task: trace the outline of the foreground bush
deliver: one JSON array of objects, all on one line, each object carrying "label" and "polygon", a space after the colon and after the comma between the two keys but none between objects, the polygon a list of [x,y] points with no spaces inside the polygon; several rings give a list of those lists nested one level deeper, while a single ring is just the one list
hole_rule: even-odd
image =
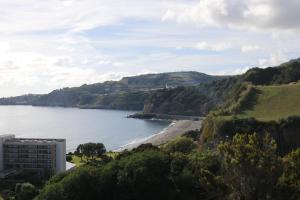
[{"label": "foreground bush", "polygon": [[276,185],[281,169],[281,163],[280,159],[276,154],[276,142],[268,135],[263,138],[259,138],[257,134],[248,135],[246,134],[237,134],[232,141],[219,144],[219,149],[223,157],[226,168],[225,170],[224,177],[226,184],[231,188],[232,192],[231,194],[233,199],[266,199],[271,198],[274,187]]},{"label": "foreground bush", "polygon": [[164,146],[164,149],[168,152],[172,153],[177,152],[188,153],[192,151],[195,147],[194,141],[190,138],[186,137],[179,137],[171,141]]},{"label": "foreground bush", "polygon": [[187,154],[177,151],[170,154],[157,148],[147,147],[139,148],[132,152],[127,152],[116,159],[102,166],[83,166],[70,173],[57,176],[51,179],[36,199],[39,200],[80,200],[87,199],[122,200],[151,200],[184,199],[219,198],[222,193],[216,192],[218,188],[222,188],[220,181],[221,167],[218,157],[215,153],[207,152],[200,152]]},{"label": "foreground bush", "polygon": [[39,194],[36,200],[87,200],[91,199],[112,200],[192,200],[206,200],[241,199],[245,200],[260,199],[274,199],[278,200],[293,199],[300,199],[300,149],[290,153],[282,158],[277,153],[275,142],[270,136],[263,137],[256,134],[238,134],[231,139],[218,145],[218,150],[207,150],[201,151],[196,149],[193,141],[187,138],[180,138],[161,148],[154,147],[150,144],[144,145],[131,151],[124,151],[113,160],[97,165],[85,165],[69,173],[61,174],[52,178]]},{"label": "foreground bush", "polygon": [[17,183],[16,186],[15,190],[16,196],[15,200],[27,200],[32,199],[38,194],[38,190],[35,187],[35,186],[30,183]]},{"label": "foreground bush", "polygon": [[283,158],[284,171],[279,180],[277,187],[277,195],[275,196],[279,196],[283,199],[287,199],[294,200],[300,199],[300,169],[299,171],[300,165],[300,148],[292,152]]}]

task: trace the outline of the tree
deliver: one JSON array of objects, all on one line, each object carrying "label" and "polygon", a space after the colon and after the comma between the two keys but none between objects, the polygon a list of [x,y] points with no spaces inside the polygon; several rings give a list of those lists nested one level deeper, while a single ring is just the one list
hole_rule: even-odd
[{"label": "tree", "polygon": [[179,137],[169,142],[165,145],[165,150],[168,152],[172,153],[177,152],[188,153],[194,149],[195,147],[194,141],[190,138],[184,137]]},{"label": "tree", "polygon": [[63,189],[63,187],[61,183],[54,183],[50,184],[47,184],[40,193],[35,200],[66,200],[66,198],[64,198]]},{"label": "tree", "polygon": [[300,199],[300,170],[299,172],[300,166],[300,148],[297,148],[299,149],[293,151],[287,155],[283,158],[283,173],[280,178],[277,187],[276,195],[277,199],[285,199],[296,200]]},{"label": "tree", "polygon": [[16,196],[16,200],[30,200],[34,198],[38,193],[38,191],[35,187],[35,186],[30,183],[17,183],[15,189]]},{"label": "tree", "polygon": [[82,150],[82,154],[87,157],[88,160],[92,155],[93,157],[93,143],[86,143],[84,144],[83,145]]},{"label": "tree", "polygon": [[95,155],[98,157],[102,157],[104,153],[105,154],[106,153],[106,149],[103,143],[96,143],[94,149],[95,147]]},{"label": "tree", "polygon": [[163,199],[168,199],[169,194],[170,190],[169,169],[169,157],[167,153],[157,150],[148,149],[150,150],[138,151],[121,158],[118,162],[119,169],[117,174],[118,188],[117,192],[118,198],[116,199],[136,200],[140,199],[147,200],[154,199],[158,200]]},{"label": "tree", "polygon": [[83,151],[83,144],[79,144],[77,147],[75,152],[74,153],[75,155],[81,158],[81,162],[82,161]]},{"label": "tree", "polygon": [[66,161],[69,162],[73,161],[72,160],[72,156],[71,155],[67,155],[66,157]]},{"label": "tree", "polygon": [[268,135],[260,138],[257,134],[236,134],[231,141],[221,143],[218,147],[219,150],[224,159],[225,167],[225,181],[232,190],[232,199],[266,199],[270,198],[275,185],[280,174],[280,160],[276,153],[276,142]]},{"label": "tree", "polygon": [[172,156],[170,168],[171,172],[171,178],[177,191],[175,199],[223,199],[227,191],[226,185],[222,181],[222,166],[220,158],[218,154],[214,152],[210,151],[195,151],[187,155],[180,152],[177,152],[171,155]]},{"label": "tree", "polygon": [[80,156],[82,160],[82,156],[84,156],[89,160],[90,158],[93,159],[96,157],[101,157],[106,153],[106,149],[103,143],[84,143],[86,144],[82,144],[78,145],[78,146],[75,152],[75,155]]},{"label": "tree", "polygon": [[169,157],[167,153],[157,150],[146,150],[141,152],[137,152],[123,157],[119,160],[115,160],[100,166],[93,166],[87,165],[80,167],[64,176],[58,175],[59,177],[51,179],[42,190],[36,200],[72,200],[95,199],[110,200],[114,199],[123,200],[137,200],[168,199],[169,189],[170,185],[168,177],[169,177]]}]

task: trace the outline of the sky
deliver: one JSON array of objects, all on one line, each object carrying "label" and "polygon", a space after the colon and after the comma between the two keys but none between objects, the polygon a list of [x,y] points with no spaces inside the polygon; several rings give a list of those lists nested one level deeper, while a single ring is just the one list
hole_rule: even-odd
[{"label": "sky", "polygon": [[253,67],[264,67],[277,65],[290,59],[300,57],[300,0],[143,0],[0,0],[0,96],[12,96],[30,93],[47,93],[54,89],[110,80],[118,80],[122,77],[141,74],[177,71],[197,71],[209,74],[220,75],[240,74]]}]

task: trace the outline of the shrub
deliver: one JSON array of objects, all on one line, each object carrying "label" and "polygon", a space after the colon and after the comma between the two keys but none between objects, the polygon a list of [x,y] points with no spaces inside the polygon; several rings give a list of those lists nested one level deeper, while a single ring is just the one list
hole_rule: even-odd
[{"label": "shrub", "polygon": [[38,190],[35,187],[35,186],[30,183],[17,183],[15,189],[16,196],[16,200],[28,200],[32,199],[38,194]]},{"label": "shrub", "polygon": [[297,148],[299,149],[293,151],[284,157],[283,160],[284,168],[283,173],[280,178],[277,187],[277,192],[275,196],[278,199],[285,199],[296,200],[300,199],[300,170],[299,172],[300,166],[300,148]]},{"label": "shrub", "polygon": [[73,161],[72,160],[72,156],[71,155],[67,155],[66,157],[66,161],[69,162]]},{"label": "shrub", "polygon": [[179,137],[167,143],[164,148],[166,151],[172,153],[177,152],[188,153],[192,151],[195,147],[195,145],[193,141],[193,139],[185,137]]},{"label": "shrub", "polygon": [[267,199],[271,197],[275,185],[280,174],[280,161],[276,153],[276,142],[268,135],[262,139],[257,136],[257,134],[236,134],[230,142],[223,142],[218,147],[224,159],[225,167],[226,170],[225,177],[226,184],[233,190],[231,198],[236,199]]}]

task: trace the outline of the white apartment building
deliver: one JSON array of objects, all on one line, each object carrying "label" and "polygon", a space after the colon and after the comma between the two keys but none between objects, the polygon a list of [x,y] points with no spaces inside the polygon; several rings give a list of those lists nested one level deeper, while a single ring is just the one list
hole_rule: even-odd
[{"label": "white apartment building", "polygon": [[66,139],[46,139],[24,138],[15,138],[15,135],[0,135],[0,171],[7,170],[28,170],[37,171],[39,174],[44,175],[51,176],[58,173],[66,171]]}]

